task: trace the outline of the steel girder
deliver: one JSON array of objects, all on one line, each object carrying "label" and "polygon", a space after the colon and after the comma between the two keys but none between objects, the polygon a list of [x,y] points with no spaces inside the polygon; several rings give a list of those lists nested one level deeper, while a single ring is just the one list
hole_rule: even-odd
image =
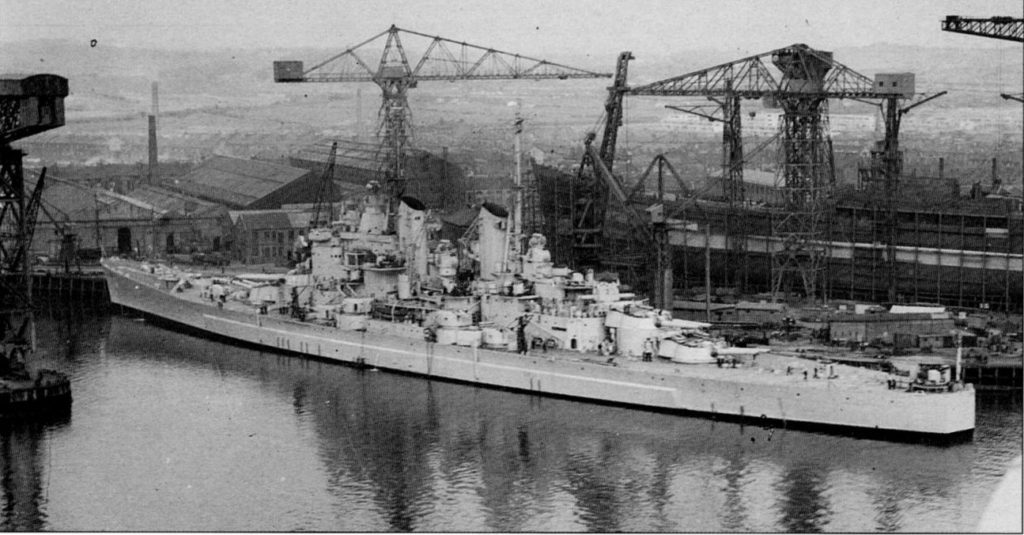
[{"label": "steel girder", "polygon": [[973,35],[1017,42],[1024,42],[1024,19],[1008,17],[971,18],[949,15],[942,22],[942,30],[954,33]]}]

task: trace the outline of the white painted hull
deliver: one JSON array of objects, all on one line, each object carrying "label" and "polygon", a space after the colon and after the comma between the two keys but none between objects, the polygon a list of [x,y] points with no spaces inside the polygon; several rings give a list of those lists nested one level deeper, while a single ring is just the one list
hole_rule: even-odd
[{"label": "white painted hull", "polygon": [[213,304],[182,298],[163,290],[160,281],[125,262],[105,260],[111,302],[208,333],[251,344],[333,360],[437,378],[543,394],[638,406],[652,409],[691,412],[732,419],[749,419],[767,424],[869,433],[886,439],[925,435],[946,437],[970,435],[975,423],[974,389],[942,394],[913,394],[879,385],[853,385],[847,388],[826,381],[808,382],[786,374],[659,362],[612,366],[580,358],[578,353],[560,352],[523,354],[426,342],[420,326],[369,319],[365,331],[350,331],[291,320],[283,316],[216,308]]}]

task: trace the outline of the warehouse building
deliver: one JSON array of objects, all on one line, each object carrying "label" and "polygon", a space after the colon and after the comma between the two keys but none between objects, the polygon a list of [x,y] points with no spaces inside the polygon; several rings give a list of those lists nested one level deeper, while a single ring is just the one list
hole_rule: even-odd
[{"label": "warehouse building", "polygon": [[167,185],[184,194],[223,205],[229,209],[240,210],[256,210],[277,209],[286,204],[314,202],[318,193],[320,176],[311,170],[270,162],[221,156],[215,156],[202,163],[189,173]]}]

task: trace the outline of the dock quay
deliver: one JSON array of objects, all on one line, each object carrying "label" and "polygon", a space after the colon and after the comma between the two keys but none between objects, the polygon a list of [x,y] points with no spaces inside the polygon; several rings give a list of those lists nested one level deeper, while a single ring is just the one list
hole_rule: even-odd
[{"label": "dock quay", "polygon": [[37,269],[31,273],[33,296],[45,300],[55,299],[63,301],[81,301],[93,303],[109,303],[109,298],[106,282],[101,271],[92,269],[68,272],[61,270]]},{"label": "dock quay", "polygon": [[107,286],[101,272],[96,270],[66,271],[55,269],[37,269],[30,272],[32,297],[43,301],[56,300],[63,302],[70,302],[109,303]]},{"label": "dock quay", "polygon": [[1022,363],[1019,358],[1014,361],[992,360],[982,363],[969,363],[964,366],[964,381],[975,384],[979,390],[1009,390],[1022,388]]},{"label": "dock quay", "polygon": [[[961,363],[964,381],[973,384],[977,390],[1012,390],[1024,388],[1022,380],[1024,376],[1024,359],[1019,353],[1015,355],[983,355],[964,358]],[[776,351],[776,353],[885,371],[897,370],[913,374],[920,363],[942,364],[951,366],[955,365],[955,356],[945,355],[912,355],[902,356],[868,355],[844,352],[821,351],[811,347],[805,348],[794,347],[791,351]]]}]

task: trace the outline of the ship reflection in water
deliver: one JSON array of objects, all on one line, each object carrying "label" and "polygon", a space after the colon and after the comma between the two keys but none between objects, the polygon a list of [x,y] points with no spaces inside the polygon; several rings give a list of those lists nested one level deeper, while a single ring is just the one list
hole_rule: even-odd
[{"label": "ship reflection in water", "polygon": [[103,531],[297,531],[972,531],[1004,468],[1021,450],[1021,396],[978,396],[978,425],[974,442],[946,447],[893,443],[749,426],[524,395],[295,359],[194,337],[124,316],[66,314],[40,320],[39,337],[50,366],[74,377],[75,400],[70,419],[56,423],[8,424],[2,429],[0,528],[12,530]]}]

